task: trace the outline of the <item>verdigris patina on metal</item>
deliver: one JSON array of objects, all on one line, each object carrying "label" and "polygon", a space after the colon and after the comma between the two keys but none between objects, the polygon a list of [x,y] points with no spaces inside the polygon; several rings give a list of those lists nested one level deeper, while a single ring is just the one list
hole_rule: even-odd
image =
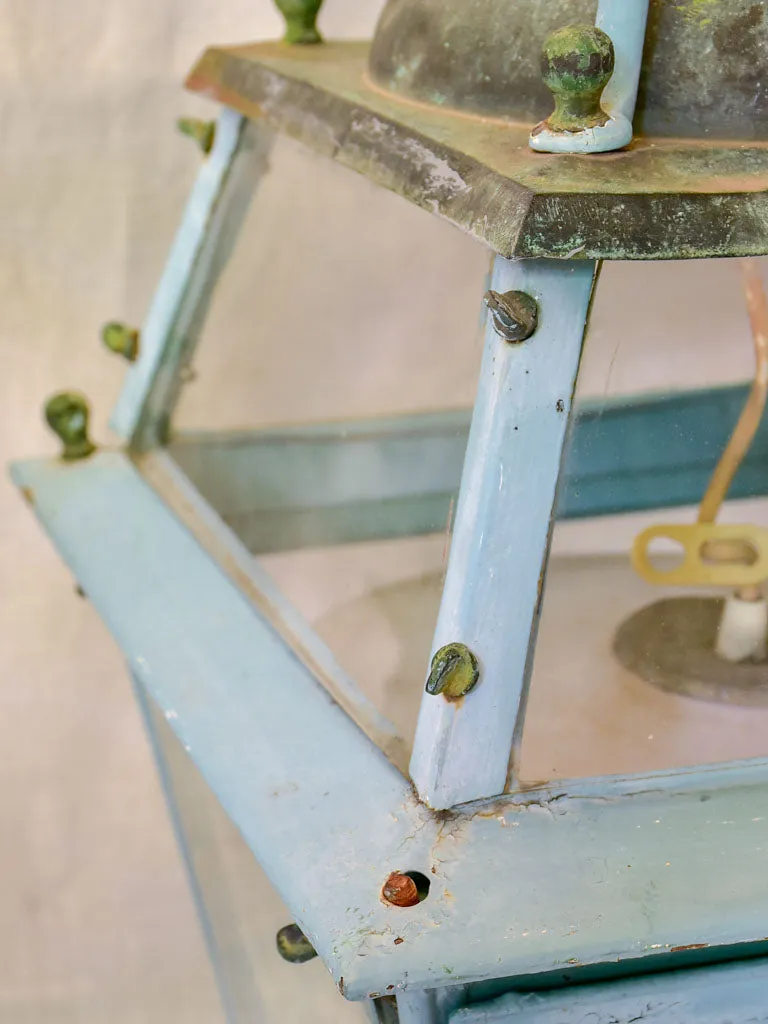
[{"label": "verdigris patina on metal", "polygon": [[449,701],[458,700],[472,691],[478,683],[480,673],[477,660],[472,652],[463,643],[453,643],[445,646],[436,652],[432,660],[430,672],[426,685],[427,692],[433,696],[442,695]]},{"label": "verdigris patina on metal", "polygon": [[614,71],[615,57],[613,44],[608,34],[593,26],[566,26],[548,37],[542,55],[542,79],[553,94],[556,107],[543,124],[555,131],[576,131],[605,124],[609,118],[600,105],[601,96]]},{"label": "verdigris patina on metal", "polygon": [[280,929],[276,936],[276,947],[281,958],[287,962],[294,964],[302,964],[308,962],[317,957],[317,952],[299,927],[295,924],[290,924]]},{"label": "verdigris patina on metal", "polygon": [[109,351],[122,356],[130,362],[134,362],[138,358],[140,333],[138,329],[129,326],[121,322],[113,321],[104,325],[101,332],[102,342]]},{"label": "verdigris patina on metal", "polygon": [[61,392],[51,397],[45,405],[45,417],[48,424],[61,440],[63,445],[61,458],[66,461],[74,461],[88,457],[96,451],[95,445],[91,442],[88,435],[89,409],[87,401],[81,394],[74,392]]},{"label": "verdigris patina on metal", "polygon": [[[567,25],[594,24],[598,0],[389,0],[381,17],[371,51],[371,76],[378,85],[405,98],[479,114],[536,123],[551,111],[551,97],[541,77],[540,56],[548,34]],[[747,140],[768,139],[768,5],[762,0],[651,0],[635,124],[636,132],[657,136]]]},{"label": "verdigris patina on metal", "polygon": [[[423,103],[384,88],[376,80],[378,38],[370,65],[367,43],[332,43],[311,47],[288,47],[278,42],[208,49],[191,73],[187,85],[253,118],[263,118],[284,133],[462,228],[503,256],[584,259],[670,259],[768,254],[768,141],[717,141],[705,134],[697,139],[640,136],[623,152],[585,155],[532,153],[527,143],[534,121],[552,111],[552,97],[538,76],[545,98],[532,117],[519,121],[479,116],[436,103]],[[514,62],[520,33],[530,40],[539,62],[539,41],[533,38],[527,11],[546,9],[534,0],[521,4],[504,2],[504,9],[521,12],[520,32],[506,38],[510,61]],[[767,129],[748,118],[744,108],[740,122],[750,125],[746,140]],[[737,96],[724,88],[715,105],[726,108]],[[542,37],[552,28],[552,17],[542,18]],[[517,93],[511,85],[507,94],[512,106]],[[752,111],[763,109],[759,92]],[[759,38],[768,41],[763,19]],[[450,2],[445,10],[456,15],[457,7]],[[413,8],[435,7],[424,0]],[[652,117],[646,98],[645,121]],[[743,0],[733,0],[738,14]]]},{"label": "verdigris patina on metal", "polygon": [[286,32],[284,38],[285,43],[303,45],[321,43],[322,39],[316,26],[316,22],[323,0],[275,0],[276,5],[283,15],[286,21]]},{"label": "verdigris patina on metal", "polygon": [[179,118],[177,121],[177,127],[180,132],[194,140],[204,154],[208,155],[212,149],[215,137],[215,122],[211,121],[206,121],[195,118]]}]

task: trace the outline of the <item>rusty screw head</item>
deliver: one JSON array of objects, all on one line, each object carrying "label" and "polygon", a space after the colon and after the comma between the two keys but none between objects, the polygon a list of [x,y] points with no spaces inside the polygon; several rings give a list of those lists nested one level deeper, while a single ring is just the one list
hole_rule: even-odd
[{"label": "rusty screw head", "polygon": [[491,313],[495,332],[509,343],[519,343],[528,339],[534,334],[538,326],[538,304],[533,297],[523,291],[511,291],[500,293],[491,290],[485,294],[484,301]]},{"label": "rusty screw head", "polygon": [[397,872],[392,872],[387,879],[382,889],[382,899],[390,905],[403,908],[413,907],[419,903],[421,899],[416,883],[410,876]]},{"label": "rusty screw head", "polygon": [[479,679],[479,666],[476,658],[466,645],[459,643],[451,643],[438,650],[432,661],[430,672],[426,685],[426,692],[434,696],[441,695],[447,700],[456,701],[473,690]]},{"label": "rusty screw head", "polygon": [[307,962],[315,958],[317,954],[309,941],[299,927],[294,923],[283,927],[278,932],[276,938],[277,949],[281,957],[289,963],[298,964]]}]

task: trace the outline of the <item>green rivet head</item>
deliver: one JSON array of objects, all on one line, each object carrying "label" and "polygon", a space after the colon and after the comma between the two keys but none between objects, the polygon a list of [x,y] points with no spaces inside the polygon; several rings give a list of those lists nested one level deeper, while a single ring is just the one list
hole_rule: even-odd
[{"label": "green rivet head", "polygon": [[194,140],[205,155],[209,154],[213,146],[215,138],[216,125],[214,121],[205,121],[200,119],[190,118],[179,118],[176,123],[178,131]]},{"label": "green rivet head", "polygon": [[284,36],[284,41],[289,44],[307,45],[321,43],[322,39],[316,27],[316,22],[323,0],[275,0],[276,5],[282,14],[286,22],[286,32]]},{"label": "green rivet head", "polygon": [[45,405],[45,417],[48,424],[59,437],[63,444],[62,458],[68,461],[86,458],[96,450],[88,436],[89,409],[87,401],[81,394],[69,392],[63,392],[52,397]]},{"label": "green rivet head", "polygon": [[316,957],[317,953],[299,927],[295,924],[291,924],[279,929],[276,938],[276,944],[280,956],[289,963],[298,964],[308,962]]},{"label": "green rivet head", "polygon": [[138,356],[139,346],[139,331],[119,322],[110,322],[103,327],[101,334],[102,340],[107,349],[114,353],[122,356],[129,361],[134,362]]},{"label": "green rivet head", "polygon": [[608,119],[600,104],[601,96],[613,73],[615,65],[615,55],[612,41],[606,33],[594,26],[575,25],[565,27],[552,33],[545,41],[541,59],[541,69],[544,82],[553,94],[556,108],[544,124],[551,130],[575,132],[605,124]]},{"label": "green rivet head", "polygon": [[453,643],[445,646],[436,653],[432,661],[430,673],[425,690],[432,695],[443,695],[446,700],[453,701],[458,700],[473,690],[479,680],[479,668],[477,660],[470,650],[462,643]]}]

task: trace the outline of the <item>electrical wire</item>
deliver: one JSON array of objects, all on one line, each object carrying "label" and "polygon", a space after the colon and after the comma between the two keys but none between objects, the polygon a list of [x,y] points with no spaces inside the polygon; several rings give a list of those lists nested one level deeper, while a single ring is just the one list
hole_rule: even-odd
[{"label": "electrical wire", "polygon": [[[756,260],[748,259],[742,261],[743,282],[755,353],[755,374],[750,394],[737,424],[711,479],[701,503],[698,516],[698,523],[714,523],[740,465],[751,447],[765,411],[768,394],[768,302]],[[717,561],[749,560],[751,554],[743,545],[714,543],[707,546],[707,557]],[[757,600],[762,596],[759,586],[744,587],[737,594],[744,600]]]}]

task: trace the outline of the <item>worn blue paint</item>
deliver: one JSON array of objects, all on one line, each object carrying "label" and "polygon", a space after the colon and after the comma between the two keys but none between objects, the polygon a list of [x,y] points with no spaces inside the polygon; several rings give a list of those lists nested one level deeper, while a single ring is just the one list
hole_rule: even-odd
[{"label": "worn blue paint", "polygon": [[761,1024],[768,1021],[768,961],[761,960],[647,976],[631,980],[537,993],[515,994],[455,1011],[449,1018],[450,1024],[515,1024],[520,1021],[530,1024],[623,1024],[642,1021],[664,1024]]},{"label": "worn blue paint", "polygon": [[551,534],[556,491],[595,272],[592,262],[508,261],[497,256],[493,278],[496,292],[518,289],[534,295],[540,305],[540,327],[526,343],[511,345],[496,335],[489,315],[485,348],[442,601],[432,651],[457,641],[468,646],[480,663],[480,683],[461,703],[425,694],[422,699],[410,770],[421,798],[433,808],[442,809],[504,792],[513,742],[522,724],[545,566]]},{"label": "worn blue paint", "polygon": [[[334,701],[282,639],[150,487],[125,455],[105,452],[69,465],[55,459],[16,467],[13,474],[33,500],[36,511],[127,658],[132,673],[163,711],[169,724],[254,852],[293,914],[339,980],[356,945],[352,923],[364,933],[369,919],[380,917],[379,889],[390,871],[397,844],[426,818],[408,783]],[[364,805],[397,810],[397,816],[377,813],[374,827],[359,814]]]},{"label": "worn blue paint", "polygon": [[233,246],[258,179],[265,172],[274,134],[263,124],[247,121],[231,109],[223,108],[217,124],[213,149],[201,168],[145,324],[142,329],[139,356],[127,373],[124,387],[110,421],[116,433],[137,447],[148,448],[162,439],[178,395],[180,374],[194,351],[214,286]]},{"label": "worn blue paint", "polygon": [[[140,685],[147,691],[348,997],[362,1000],[374,993],[450,987],[458,983],[545,973],[568,967],[642,960],[651,971],[657,956],[667,964],[677,947],[707,943],[709,955],[735,955],[744,943],[766,944],[765,909],[768,904],[768,761],[634,778],[561,783],[464,808],[453,815],[434,814],[416,800],[409,784],[335,704],[255,606],[146,482],[126,455],[104,452],[70,465],[54,460],[18,464],[12,471],[62,555],[116,639]],[[428,900],[409,910],[388,907],[378,899],[383,880],[394,869],[423,871],[432,881]]]},{"label": "worn blue paint", "polygon": [[399,1016],[398,1024],[446,1024],[452,1011],[458,1007],[462,1006],[465,1001],[466,987],[460,984],[440,989],[417,990],[407,989],[397,995],[397,1005]]},{"label": "worn blue paint", "polygon": [[[170,453],[208,501],[254,553],[445,531],[452,502],[458,492],[470,421],[470,412],[458,410],[396,418],[233,433],[180,433],[170,445]],[[740,385],[705,390],[577,402],[575,424],[565,457],[564,476],[557,504],[558,519],[580,518],[699,503],[746,400],[749,388]],[[730,499],[768,495],[768,418],[764,419],[730,490]]]},{"label": "worn blue paint", "polygon": [[622,118],[631,125],[635,111],[645,38],[649,0],[599,0],[595,24],[609,36],[613,42],[616,61],[615,71],[602,96],[603,109],[614,118]]},{"label": "worn blue paint", "polygon": [[599,0],[595,25],[609,35],[614,45],[616,60],[614,73],[602,96],[602,108],[610,117],[606,124],[574,132],[555,132],[545,129],[530,137],[530,145],[534,150],[553,153],[600,153],[621,149],[632,141],[633,133],[632,122],[635,110],[645,37],[649,0]]},{"label": "worn blue paint", "polygon": [[446,1018],[438,1016],[434,998],[434,992],[427,990],[407,990],[397,995],[398,1024],[441,1024]]}]

